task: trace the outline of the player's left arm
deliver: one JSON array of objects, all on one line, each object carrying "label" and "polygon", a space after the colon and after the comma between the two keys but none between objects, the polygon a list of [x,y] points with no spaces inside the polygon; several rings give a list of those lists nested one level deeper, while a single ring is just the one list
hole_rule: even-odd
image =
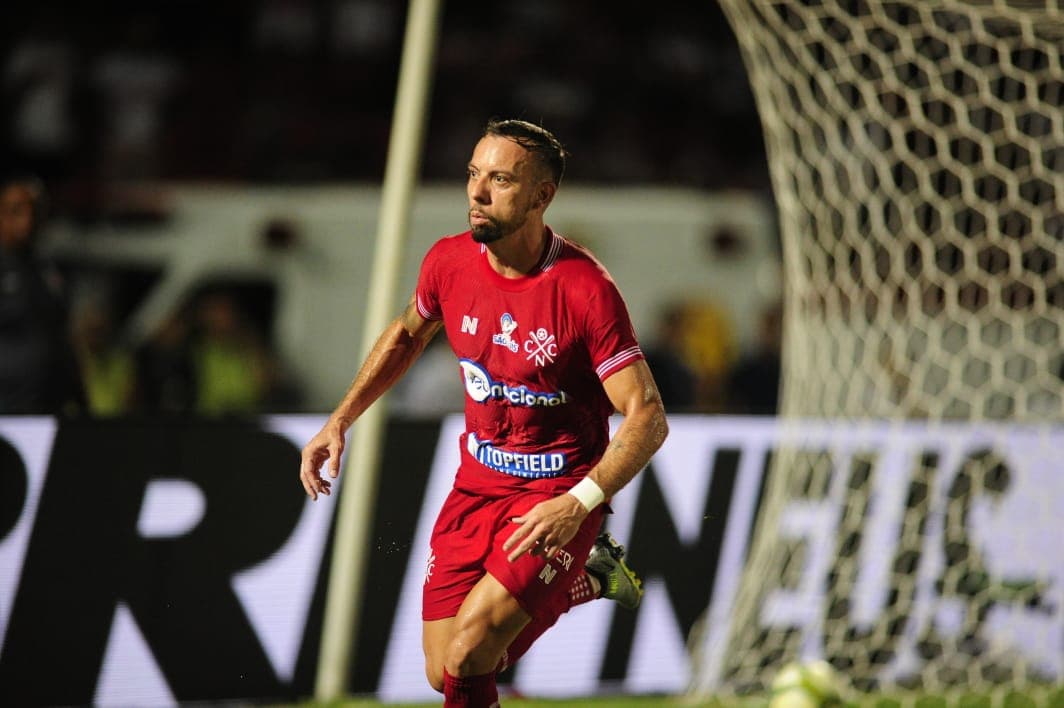
[{"label": "player's left arm", "polygon": [[611,498],[632,480],[647,464],[663,443],[668,433],[668,427],[663,402],[649,368],[644,360],[638,360],[615,373],[603,382],[604,388],[616,411],[625,417],[599,462],[587,475],[603,490],[605,498]]},{"label": "player's left arm", "polygon": [[[617,493],[643,469],[666,438],[668,428],[663,403],[646,361],[639,360],[610,375],[602,384],[614,407],[624,418],[603,456],[587,475],[602,491],[604,497],[608,499]],[[580,525],[590,512],[576,496],[566,493],[537,505],[523,515],[512,520],[520,525],[503,545],[511,561],[530,551],[551,558],[574,537]]]}]

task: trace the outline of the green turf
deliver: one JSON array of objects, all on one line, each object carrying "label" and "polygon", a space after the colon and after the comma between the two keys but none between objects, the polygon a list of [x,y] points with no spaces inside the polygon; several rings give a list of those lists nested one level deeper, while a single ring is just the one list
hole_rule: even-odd
[{"label": "green turf", "polygon": [[[502,705],[506,708],[614,708],[659,708],[663,706],[681,706],[680,702],[676,699],[661,697],[644,697],[618,696],[609,697],[556,700],[546,699],[532,699],[502,698]],[[439,708],[443,701],[427,703],[404,703],[400,704],[382,703],[371,700],[352,700],[328,704],[326,708]]]},{"label": "green turf", "polygon": [[[663,706],[682,706],[677,699],[664,697],[630,696],[571,699],[523,699],[502,697],[502,705],[506,708],[614,708],[659,708]],[[327,708],[439,708],[443,701],[425,703],[404,703],[400,704],[382,703],[371,700],[351,700],[342,702],[327,704]]]},{"label": "green turf", "polygon": [[[994,695],[974,693],[949,697],[909,695],[902,697],[866,697],[859,702],[846,703],[847,708],[1064,708],[1064,686],[1032,688],[1028,693],[1011,692]],[[508,697],[504,695],[501,701],[503,708],[759,708],[767,708],[767,697],[761,696],[732,701],[709,700],[697,702],[667,696],[614,696],[574,699],[537,699]],[[302,704],[297,708],[440,708],[442,701],[418,703],[383,703],[370,699],[350,699],[326,704],[309,702]]]}]

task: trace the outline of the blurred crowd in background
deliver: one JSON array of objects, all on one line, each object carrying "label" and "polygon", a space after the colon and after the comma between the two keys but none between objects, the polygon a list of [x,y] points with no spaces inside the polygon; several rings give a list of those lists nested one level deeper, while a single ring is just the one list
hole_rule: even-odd
[{"label": "blurred crowd in background", "polygon": [[135,347],[120,339],[112,300],[89,288],[79,298],[72,297],[63,272],[52,263],[39,257],[34,242],[39,233],[43,193],[41,182],[16,178],[0,186],[0,413],[116,416],[137,413],[172,415],[215,415],[300,410],[301,404],[298,388],[271,348],[265,322],[256,322],[238,287],[205,287],[194,293],[185,306],[164,321],[149,338]]},{"label": "blurred crowd in background", "polygon": [[[395,0],[249,0],[221,3],[187,2],[55,4],[46,0],[5,10],[2,77],[2,161],[30,165],[46,180],[232,179],[262,181],[380,180],[383,174],[407,5]],[[607,10],[591,1],[525,0],[486,7],[472,2],[444,2],[423,172],[425,180],[461,178],[471,140],[491,115],[526,118],[549,126],[573,152],[570,179],[601,182],[669,183],[710,188],[767,186],[761,130],[734,37],[716,2],[658,2],[650,13],[643,2],[612,2]]]},{"label": "blurred crowd in background", "polygon": [[[155,181],[228,181],[287,184],[341,182],[379,183],[383,177],[407,4],[390,0],[255,0],[221,3],[191,2],[21,5],[0,29],[0,163],[6,176],[33,176],[5,186],[0,225],[9,231],[25,227],[20,203],[28,198],[33,222],[46,212],[52,217],[92,222],[109,212],[103,185]],[[471,145],[489,116],[518,117],[540,122],[561,136],[573,155],[567,181],[602,184],[668,185],[709,190],[769,190],[762,133],[734,36],[715,2],[659,2],[650,13],[643,2],[612,3],[527,0],[491,6],[468,2],[444,3],[422,174],[423,181],[460,180]],[[117,313],[106,298],[68,297],[60,275],[11,238],[0,253],[0,346],[5,347],[0,369],[17,367],[10,345],[34,330],[38,348],[55,339],[59,327],[68,335],[79,383],[59,398],[32,404],[0,399],[1,412],[166,413],[222,414],[302,409],[299,386],[271,350],[268,310],[254,300],[263,294],[218,286],[202,291],[148,341],[132,350],[115,337]],[[658,332],[640,334],[670,409],[677,411],[774,413],[778,377],[779,311],[766,307],[758,351],[739,352],[725,317],[681,302],[665,307]],[[461,382],[455,372],[449,391],[434,397],[446,408],[461,409]],[[38,308],[47,301],[50,315],[20,320],[20,308]],[[395,395],[395,410],[404,411],[402,387]],[[24,363],[46,361],[26,350]]]}]

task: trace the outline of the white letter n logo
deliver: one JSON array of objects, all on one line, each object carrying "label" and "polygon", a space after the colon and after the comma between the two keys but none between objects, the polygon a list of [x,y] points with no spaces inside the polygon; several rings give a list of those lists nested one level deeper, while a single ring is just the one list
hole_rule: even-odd
[{"label": "white letter n logo", "polygon": [[479,318],[469,316],[464,314],[461,327],[461,332],[475,335],[478,326]]}]

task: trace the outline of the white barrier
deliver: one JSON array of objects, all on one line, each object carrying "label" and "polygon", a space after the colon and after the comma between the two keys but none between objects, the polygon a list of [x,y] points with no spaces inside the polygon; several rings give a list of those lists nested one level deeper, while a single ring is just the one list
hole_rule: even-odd
[{"label": "white barrier", "polygon": [[[321,426],[320,415],[266,418],[219,461],[216,440],[236,439],[224,423],[200,425],[196,444],[181,448],[185,429],[102,427],[37,418],[0,418],[0,568],[0,703],[37,704],[167,705],[178,701],[311,695],[313,663],[321,610],[313,610],[335,499],[301,502],[294,461],[299,447]],[[820,652],[833,538],[854,453],[873,461],[874,502],[866,516],[849,617],[860,629],[882,622],[899,525],[912,470],[932,452],[936,466],[908,626],[886,671],[899,675],[920,665],[915,645],[926,626],[948,636],[967,610],[962,598],[939,596],[935,582],[944,570],[942,504],[965,458],[992,449],[1008,469],[1007,485],[971,500],[965,536],[989,574],[1005,583],[1035,578],[1046,587],[1040,608],[998,601],[979,628],[990,647],[1028,662],[1052,680],[1064,678],[1064,551],[1056,538],[1064,491],[1053,450],[1064,449],[1064,429],[1031,426],[891,423],[785,425],[773,419],[674,416],[670,436],[649,467],[615,499],[609,529],[628,547],[633,566],[646,574],[648,593],[637,613],[626,612],[605,601],[581,606],[560,620],[517,666],[512,680],[520,692],[536,696],[578,696],[618,690],[635,693],[681,693],[694,681],[718,681],[725,660],[732,610],[768,459],[784,446],[828,454],[833,479],[822,499],[789,501],[776,533],[808,546],[798,584],[769,592],[759,619],[764,626],[797,630],[807,656]],[[350,683],[390,701],[434,699],[422,673],[419,612],[429,527],[457,466],[459,418],[448,418],[436,434],[431,425],[401,437],[402,445],[436,447],[420,510],[409,509],[410,526],[379,528],[376,554],[399,555],[404,578],[371,578],[370,594],[387,579],[397,591],[371,597],[378,609],[372,651],[364,647]],[[223,586],[210,590],[223,606],[197,606],[188,617],[235,611],[239,623],[218,625],[218,636],[206,644],[182,624],[156,624],[219,577]],[[240,674],[219,662],[216,674],[191,671],[231,644],[263,658]],[[145,435],[144,450],[129,451],[137,466],[118,472],[102,452],[69,449],[70,443],[136,446]],[[50,680],[57,636],[64,635],[67,694]],[[687,638],[699,618],[706,620],[694,656],[688,653]],[[423,476],[398,467],[386,479],[400,485]],[[384,487],[377,513],[399,498]],[[245,551],[244,545],[268,537],[268,546]],[[168,574],[203,572],[202,582]],[[255,497],[257,485],[270,486],[267,497]],[[227,546],[238,531],[250,540]],[[105,622],[99,630],[78,625]]]}]

